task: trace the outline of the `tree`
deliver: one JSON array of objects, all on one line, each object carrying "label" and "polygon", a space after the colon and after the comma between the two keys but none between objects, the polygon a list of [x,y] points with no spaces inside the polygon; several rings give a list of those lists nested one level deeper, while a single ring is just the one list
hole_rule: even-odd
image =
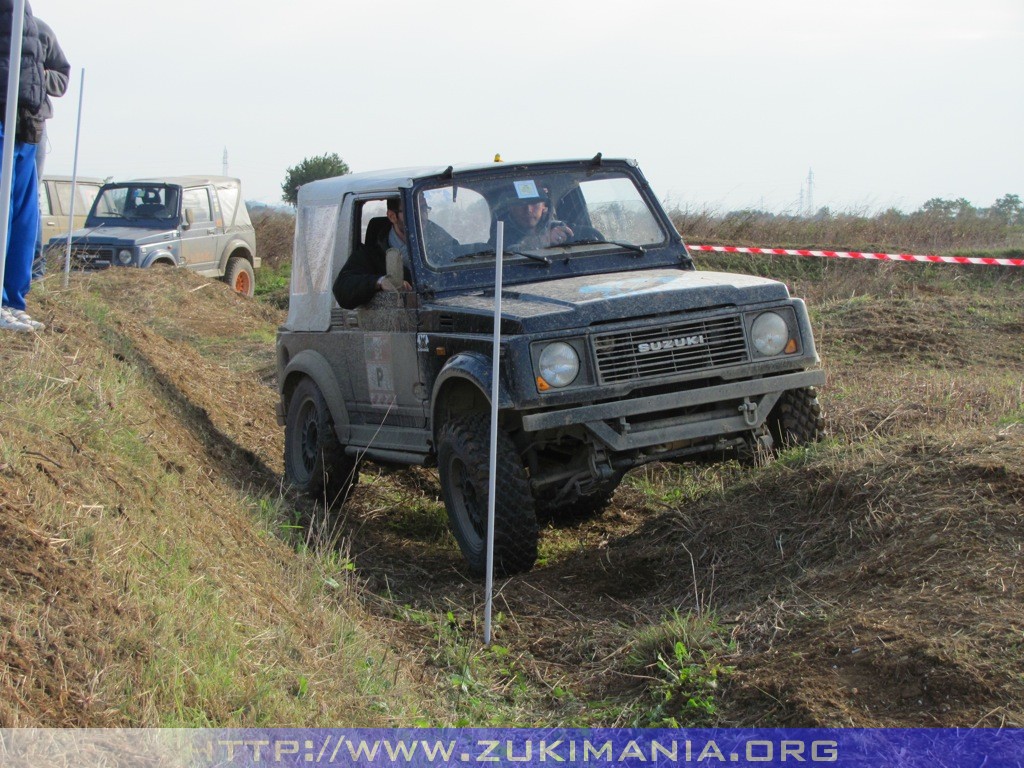
[{"label": "tree", "polygon": [[939,198],[933,198],[924,203],[919,212],[941,218],[962,218],[975,216],[977,211],[968,200],[962,198],[952,201]]},{"label": "tree", "polygon": [[323,155],[307,158],[297,165],[287,169],[285,179],[282,185],[283,194],[281,199],[293,205],[297,203],[298,188],[302,185],[315,180],[345,175],[350,172],[349,166],[335,152]]},{"label": "tree", "polygon": [[990,211],[995,217],[1003,221],[1007,224],[1012,225],[1019,223],[1024,223],[1024,205],[1018,195],[1014,194],[1006,194],[995,202]]}]

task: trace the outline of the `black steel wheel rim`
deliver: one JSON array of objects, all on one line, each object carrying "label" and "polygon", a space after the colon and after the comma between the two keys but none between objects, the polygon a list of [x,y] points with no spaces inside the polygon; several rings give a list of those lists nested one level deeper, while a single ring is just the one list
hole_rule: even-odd
[{"label": "black steel wheel rim", "polygon": [[453,457],[449,464],[451,480],[456,502],[463,518],[468,521],[475,534],[482,538],[485,533],[484,514],[481,509],[481,499],[477,489],[464,462],[459,457]]},{"label": "black steel wheel rim", "polygon": [[300,419],[301,427],[300,449],[302,465],[308,476],[313,473],[318,456],[320,440],[320,433],[316,407],[311,401],[307,401],[303,406]]}]

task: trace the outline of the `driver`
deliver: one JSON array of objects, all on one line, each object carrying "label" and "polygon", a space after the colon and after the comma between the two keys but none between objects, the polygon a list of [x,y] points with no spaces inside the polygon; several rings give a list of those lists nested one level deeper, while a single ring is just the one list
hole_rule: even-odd
[{"label": "driver", "polygon": [[523,248],[539,248],[565,244],[574,235],[573,230],[566,224],[553,218],[553,212],[547,189],[530,184],[523,187],[517,186],[517,196],[507,204],[507,216],[501,218],[505,218],[505,245]]}]

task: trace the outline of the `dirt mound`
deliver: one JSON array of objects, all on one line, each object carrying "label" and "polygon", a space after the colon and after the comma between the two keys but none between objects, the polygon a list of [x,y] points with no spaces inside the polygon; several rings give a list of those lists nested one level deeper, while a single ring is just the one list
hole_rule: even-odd
[{"label": "dirt mound", "polygon": [[[266,445],[273,440],[273,393],[239,382],[237,373],[152,329],[173,328],[176,339],[200,330],[207,345],[241,332],[263,333],[271,317],[266,308],[239,298],[221,286],[183,272],[137,273],[133,270],[77,279],[69,291],[34,291],[36,313],[50,328],[38,337],[4,337],[4,429],[0,470],[0,589],[6,598],[0,604],[4,638],[0,646],[0,725],[107,726],[129,723],[123,708],[101,698],[105,676],[142,665],[152,649],[132,626],[151,620],[126,598],[127,581],[117,586],[95,564],[108,547],[99,533],[107,523],[124,527],[158,495],[163,476],[187,477],[193,471],[185,452],[204,456],[207,471],[231,478],[240,486],[276,482],[276,475],[257,454],[273,464],[280,451]],[[154,451],[157,467],[147,467],[141,456],[143,442]],[[155,549],[156,543],[123,541],[111,546]],[[135,438],[136,419],[146,419],[141,441]]]},{"label": "dirt mound", "polygon": [[925,726],[1022,721],[1024,690],[1013,651],[1021,635],[1018,564],[1024,499],[1024,477],[1020,465],[1024,439],[977,434],[954,448],[934,440],[883,451],[864,446],[839,458],[836,447],[815,452],[803,466],[775,465],[755,480],[741,481],[720,499],[650,522],[636,536],[661,541],[659,548],[687,547],[696,559],[695,589],[737,622],[734,635],[745,652],[729,694],[741,703],[756,702],[757,723],[792,725]]},{"label": "dirt mound", "polygon": [[[112,270],[94,275],[76,275],[69,290],[50,283],[33,292],[33,311],[49,325],[39,336],[5,336],[0,367],[0,537],[0,726],[237,725],[353,722],[379,725],[409,709],[401,673],[390,669],[384,685],[377,666],[388,653],[359,626],[366,619],[347,595],[345,564],[332,557],[320,562],[289,541],[293,511],[280,483],[282,436],[274,418],[273,337],[284,315],[185,271]],[[339,666],[337,659],[347,653],[365,662]]]},{"label": "dirt mound", "polygon": [[[0,501],[0,540],[3,544],[0,560],[0,624],[5,630],[0,646],[0,722],[7,726],[32,724],[41,720],[54,727],[109,726],[118,721],[93,708],[95,683],[106,656],[112,652],[110,633],[103,630],[110,616],[122,622],[120,606],[92,584],[87,571],[65,561],[60,551],[64,542],[32,528],[28,514]],[[25,610],[27,604],[37,610]]]}]

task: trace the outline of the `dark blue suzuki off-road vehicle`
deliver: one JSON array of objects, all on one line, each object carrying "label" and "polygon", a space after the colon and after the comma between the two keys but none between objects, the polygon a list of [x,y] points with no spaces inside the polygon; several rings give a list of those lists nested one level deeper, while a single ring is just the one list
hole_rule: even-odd
[{"label": "dark blue suzuki off-road vehicle", "polygon": [[[278,335],[279,423],[285,427],[285,467],[288,481],[330,505],[343,502],[363,458],[383,463],[437,465],[451,528],[474,574],[485,566],[496,221],[505,223],[495,542],[495,568],[505,574],[530,569],[537,557],[538,515],[591,514],[603,509],[626,470],[649,462],[751,457],[759,450],[817,440],[824,428],[814,387],[824,383],[805,306],[779,282],[748,275],[697,271],[683,243],[634,161],[597,158],[584,160],[405,169],[349,175],[308,184],[300,188],[289,314]],[[332,284],[352,252],[387,227],[387,200],[401,200],[409,250],[404,268],[411,292],[381,291],[363,307],[343,310],[332,295]],[[389,253],[393,284],[403,284],[401,258]]]}]

